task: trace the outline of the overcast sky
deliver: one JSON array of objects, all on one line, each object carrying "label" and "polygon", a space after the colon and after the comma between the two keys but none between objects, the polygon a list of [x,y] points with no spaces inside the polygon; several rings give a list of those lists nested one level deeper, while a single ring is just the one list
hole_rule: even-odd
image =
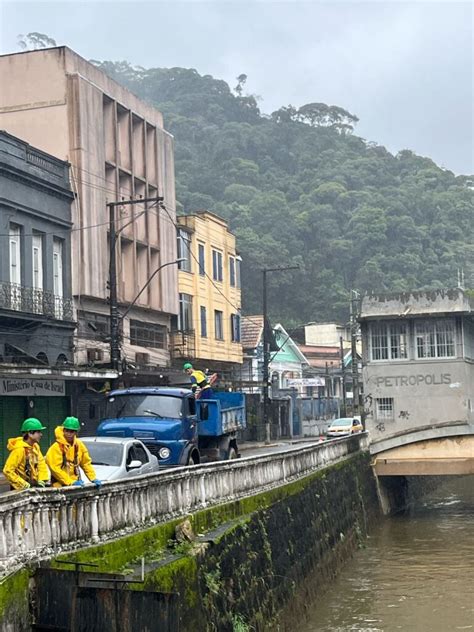
[{"label": "overcast sky", "polygon": [[201,73],[224,79],[234,86],[236,75],[248,74],[247,91],[261,96],[260,108],[267,113],[290,103],[297,106],[314,101],[342,106],[360,118],[356,133],[393,151],[408,148],[457,173],[474,173],[473,67],[473,6],[471,2],[437,1],[395,2],[362,2],[333,0],[329,2],[271,1],[160,2],[105,2],[65,0],[54,2],[0,0],[1,12],[0,48],[2,53],[19,51],[16,35],[36,31],[47,34],[88,59],[123,60],[147,67],[194,67]]}]

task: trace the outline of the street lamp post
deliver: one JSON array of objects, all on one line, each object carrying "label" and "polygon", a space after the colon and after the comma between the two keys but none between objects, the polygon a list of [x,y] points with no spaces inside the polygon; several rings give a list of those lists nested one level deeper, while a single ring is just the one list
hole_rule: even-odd
[{"label": "street lamp post", "polygon": [[[112,320],[111,323],[111,331],[110,348],[111,352],[112,368],[118,370],[120,361],[119,327],[119,323],[124,320],[125,317],[136,303],[139,298],[149,285],[155,276],[165,267],[171,265],[179,264],[185,258],[180,258],[166,263],[165,263],[158,267],[152,274],[122,315],[118,315],[118,305],[117,308],[117,323],[116,327],[112,328]],[[114,358],[116,363],[114,365]]]},{"label": "street lamp post", "polygon": [[132,206],[136,204],[145,204],[150,202],[157,203],[163,201],[163,197],[158,196],[150,198],[142,198],[110,202],[106,204],[109,211],[109,274],[110,328],[110,354],[111,368],[118,371],[120,364],[120,354],[119,327],[120,319],[118,309],[117,280],[116,255],[116,244],[118,234],[127,226],[134,221],[134,217],[117,231],[115,220],[115,208],[121,206]]},{"label": "street lamp post", "polygon": [[136,303],[139,298],[149,285],[155,276],[165,267],[171,265],[178,264],[187,259],[183,257],[163,264],[156,269],[149,278],[145,284],[127,308],[124,313],[119,317],[122,321]]},{"label": "street lamp post", "polygon": [[359,293],[354,290],[351,293],[350,312],[351,334],[351,351],[352,373],[353,408],[352,415],[359,415],[359,379],[358,368],[357,345],[356,343],[357,339],[357,329],[358,305]]},{"label": "street lamp post", "polygon": [[270,426],[270,422],[268,414],[268,397],[269,375],[270,349],[270,342],[268,334],[267,314],[268,310],[267,305],[267,273],[281,271],[299,269],[298,265],[293,266],[284,266],[273,268],[265,268],[262,270],[263,288],[263,420],[265,428],[265,444],[269,444],[271,439]]},{"label": "street lamp post", "polygon": [[343,339],[340,335],[340,351],[341,373],[341,392],[342,396],[343,410],[341,416],[346,416],[346,380],[345,371],[344,354]]}]

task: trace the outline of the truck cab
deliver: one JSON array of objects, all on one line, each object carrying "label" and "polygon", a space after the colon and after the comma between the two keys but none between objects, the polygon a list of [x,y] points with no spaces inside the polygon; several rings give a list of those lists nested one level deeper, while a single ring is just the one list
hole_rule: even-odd
[{"label": "truck cab", "polygon": [[201,401],[196,400],[191,390],[179,388],[135,387],[111,391],[107,396],[106,418],[102,420],[96,433],[100,436],[130,437],[142,440],[153,455],[158,457],[160,467],[166,468],[175,466],[196,464],[204,461],[238,457],[237,438],[237,431],[245,427],[245,399],[242,393],[215,393],[215,398]]}]

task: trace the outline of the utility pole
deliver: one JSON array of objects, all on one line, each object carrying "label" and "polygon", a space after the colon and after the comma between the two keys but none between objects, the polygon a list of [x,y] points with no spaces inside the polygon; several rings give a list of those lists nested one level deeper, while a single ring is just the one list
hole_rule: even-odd
[{"label": "utility pole", "polygon": [[342,401],[343,409],[341,415],[343,417],[345,417],[347,413],[346,410],[346,387],[345,368],[344,357],[343,338],[344,337],[340,336],[340,351],[341,373],[341,381]]},{"label": "utility pole", "polygon": [[269,375],[270,351],[270,342],[268,334],[269,324],[267,324],[268,315],[267,300],[267,273],[281,271],[299,269],[298,265],[293,266],[284,266],[273,268],[266,268],[262,270],[263,290],[263,421],[265,428],[265,442],[268,446],[271,440],[271,435],[270,422],[268,412],[268,397]]},{"label": "utility pole", "polygon": [[331,396],[330,383],[330,379],[329,366],[327,361],[325,364],[325,371],[326,393],[326,410],[325,419],[327,420],[330,416],[330,400]]},{"label": "utility pole", "polygon": [[120,338],[120,319],[118,309],[117,282],[116,248],[117,236],[123,228],[131,223],[134,219],[123,226],[117,232],[116,227],[115,211],[116,207],[127,205],[142,204],[150,202],[158,203],[164,199],[159,196],[151,198],[141,198],[107,203],[107,207],[109,212],[109,257],[110,323],[110,360],[112,369],[119,371],[121,359]]},{"label": "utility pole", "polygon": [[358,324],[357,322],[359,293],[352,289],[351,293],[350,314],[351,336],[351,351],[353,394],[353,408],[352,415],[359,415],[359,385],[358,364],[357,349],[356,345]]},{"label": "utility pole", "polygon": [[268,393],[269,373],[270,341],[268,340],[267,313],[267,269],[262,269],[263,281],[263,420],[265,427],[265,443],[269,444],[271,439],[270,426],[268,418]]}]

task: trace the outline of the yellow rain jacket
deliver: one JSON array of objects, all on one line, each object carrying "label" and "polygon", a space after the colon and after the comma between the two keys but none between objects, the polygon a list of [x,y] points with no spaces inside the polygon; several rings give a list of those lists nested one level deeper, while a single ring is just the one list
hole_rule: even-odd
[{"label": "yellow rain jacket", "polygon": [[198,386],[202,390],[210,387],[208,379],[205,373],[199,370],[193,370],[192,375],[191,373],[190,378],[192,385],[191,389],[195,392]]},{"label": "yellow rain jacket", "polygon": [[7,444],[7,448],[10,452],[4,466],[3,472],[13,488],[19,490],[25,489],[40,481],[49,482],[49,472],[40,448],[38,443],[30,445],[21,437],[10,438]]},{"label": "yellow rain jacket", "polygon": [[73,444],[69,444],[64,437],[62,425],[55,428],[56,441],[50,447],[46,455],[46,462],[50,469],[53,487],[69,486],[81,478],[79,468],[83,470],[86,475],[91,481],[97,478],[88,450],[82,441],[76,437]]}]

